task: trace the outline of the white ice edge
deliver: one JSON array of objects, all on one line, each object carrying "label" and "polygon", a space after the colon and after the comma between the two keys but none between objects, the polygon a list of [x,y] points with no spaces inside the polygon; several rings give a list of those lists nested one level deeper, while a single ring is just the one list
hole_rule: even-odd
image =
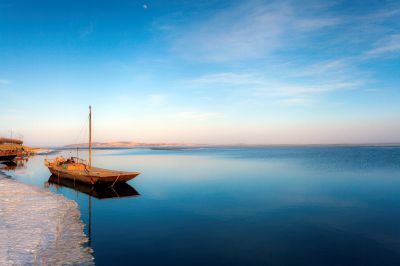
[{"label": "white ice edge", "polygon": [[88,241],[84,233],[84,225],[80,219],[80,214],[77,203],[64,197],[42,189],[7,178],[0,172],[0,265],[94,265],[94,260],[91,250],[84,247],[84,243]]}]

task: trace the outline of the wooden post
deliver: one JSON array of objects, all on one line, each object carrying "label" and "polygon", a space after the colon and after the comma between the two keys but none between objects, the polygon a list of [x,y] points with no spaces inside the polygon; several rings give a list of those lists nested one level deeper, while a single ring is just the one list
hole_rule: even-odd
[{"label": "wooden post", "polygon": [[89,167],[91,167],[92,161],[92,131],[91,133],[92,129],[92,117],[91,106],[89,106]]}]

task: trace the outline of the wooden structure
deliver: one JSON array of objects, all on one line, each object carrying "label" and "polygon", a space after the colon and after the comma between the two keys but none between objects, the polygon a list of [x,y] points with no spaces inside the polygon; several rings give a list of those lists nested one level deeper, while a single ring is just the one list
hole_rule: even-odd
[{"label": "wooden structure", "polygon": [[0,149],[0,161],[11,161],[15,158],[16,158],[18,154],[17,151],[12,151],[8,150],[2,151]]},{"label": "wooden structure", "polygon": [[0,137],[0,161],[10,161],[12,160],[19,155],[24,151],[24,149],[22,145],[23,141],[17,139],[7,138]]},{"label": "wooden structure", "polygon": [[6,138],[0,137],[0,144],[13,144],[22,145],[23,143],[23,141],[18,139]]}]

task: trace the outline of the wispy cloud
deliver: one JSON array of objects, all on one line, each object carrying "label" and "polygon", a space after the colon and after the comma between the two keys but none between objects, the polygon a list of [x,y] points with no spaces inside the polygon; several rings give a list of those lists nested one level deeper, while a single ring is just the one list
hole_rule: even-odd
[{"label": "wispy cloud", "polygon": [[376,43],[374,48],[366,52],[365,55],[368,57],[375,57],[380,55],[384,55],[396,53],[398,55],[400,55],[400,34],[395,34],[390,36],[389,36],[380,41]]},{"label": "wispy cloud", "polygon": [[200,22],[184,27],[177,29],[173,27],[168,27],[174,36],[174,50],[185,57],[202,61],[221,62],[242,60],[259,58],[273,51],[281,49],[288,44],[287,40],[295,36],[304,35],[320,29],[336,25],[340,23],[340,19],[327,16],[307,15],[300,4],[295,6],[287,1],[266,3],[257,1],[246,1],[239,5],[235,5],[204,18]]},{"label": "wispy cloud", "polygon": [[291,83],[272,79],[264,78],[261,74],[253,73],[220,73],[207,75],[189,81],[193,84],[201,85],[223,85],[233,87],[243,87],[248,91],[252,91],[259,96],[293,96],[331,92],[333,91],[353,89],[358,87],[364,83],[362,81],[336,80],[327,80],[323,82],[300,82],[296,81]]},{"label": "wispy cloud", "polygon": [[[358,88],[362,83],[358,82],[329,81],[325,83],[306,85],[307,84],[301,85],[296,85],[288,84],[277,85],[276,89],[281,95],[288,96],[299,95],[316,94],[325,93],[344,90],[350,90]],[[261,94],[267,92],[264,90],[260,90]]]},{"label": "wispy cloud", "polygon": [[361,19],[366,20],[370,22],[372,21],[383,20],[390,18],[395,17],[400,15],[400,6],[397,2],[397,4],[391,5],[382,5],[381,9],[366,15],[360,17]]},{"label": "wispy cloud", "polygon": [[[397,37],[392,35],[392,42],[388,36],[394,32],[389,29],[399,27],[400,5],[397,3],[386,3],[378,5],[374,8],[357,7],[353,13],[335,12],[336,7],[340,11],[340,2],[307,1],[301,2],[286,0],[282,1],[245,1],[233,2],[227,7],[202,14],[201,18],[189,23],[173,23],[173,19],[163,22],[159,20],[154,23],[154,28],[170,36],[172,50],[185,59],[195,61],[217,63],[242,62],[251,59],[264,59],[272,56],[287,60],[285,53],[296,51],[295,57],[305,56],[309,53],[319,49],[323,46],[333,51],[337,49],[342,51],[340,56],[359,56],[364,53],[371,57],[397,51],[399,46]],[[371,43],[371,39],[384,39],[388,42],[385,46],[384,41],[368,52],[367,46]],[[333,53],[320,60],[335,60],[338,53]],[[291,60],[295,60],[292,53]]]},{"label": "wispy cloud", "polygon": [[293,20],[293,29],[302,32],[316,30],[327,27],[334,26],[338,25],[342,23],[342,20],[338,18],[303,18],[305,19],[301,19]]},{"label": "wispy cloud", "polygon": [[206,75],[200,77],[189,81],[190,84],[202,88],[229,88],[235,91],[241,91],[242,97],[251,97],[255,99],[260,100],[267,98],[274,101],[279,104],[286,107],[295,106],[310,107],[316,103],[316,96],[340,91],[345,91],[359,89],[364,83],[363,79],[353,80],[337,77],[336,79],[306,80],[300,81],[296,80],[290,81],[291,79],[283,80],[268,78],[259,73],[221,73]]},{"label": "wispy cloud", "polygon": [[317,62],[307,66],[303,66],[301,69],[297,69],[293,74],[294,76],[305,77],[312,76],[325,75],[333,73],[337,74],[338,72],[342,73],[348,69],[349,65],[344,59],[332,59],[334,60]]},{"label": "wispy cloud", "polygon": [[[339,2],[309,1],[302,3],[288,0],[263,2],[257,1],[233,2],[223,9],[216,9],[189,23],[174,24],[171,20],[165,24],[158,22],[158,26],[164,33],[171,36],[171,44],[175,53],[193,63],[209,63],[219,66],[215,72],[210,71],[190,80],[189,83],[199,88],[222,91],[232,97],[267,97],[284,106],[310,106],[328,98],[319,96],[369,87],[374,78],[374,72],[363,68],[363,63],[370,58],[395,54],[400,51],[400,36],[392,33],[397,19],[400,14],[400,5],[383,4],[372,8],[355,5],[355,12],[337,12],[343,8]],[[371,40],[382,39],[370,48]]]}]

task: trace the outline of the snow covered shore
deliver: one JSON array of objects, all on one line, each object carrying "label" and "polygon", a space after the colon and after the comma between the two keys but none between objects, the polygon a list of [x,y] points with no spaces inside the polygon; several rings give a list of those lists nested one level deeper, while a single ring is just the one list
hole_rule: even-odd
[{"label": "snow covered shore", "polygon": [[88,240],[83,231],[84,225],[80,219],[80,214],[77,204],[73,201],[69,200],[64,197],[39,188],[35,187],[6,178],[0,173],[0,265],[78,265],[93,265],[94,261],[91,251],[82,245]]}]

